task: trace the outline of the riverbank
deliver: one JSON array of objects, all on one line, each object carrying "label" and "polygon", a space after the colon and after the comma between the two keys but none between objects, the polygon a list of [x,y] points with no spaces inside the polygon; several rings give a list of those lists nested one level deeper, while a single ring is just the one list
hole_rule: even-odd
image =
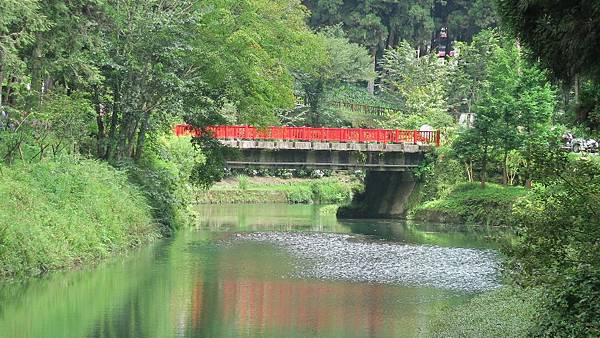
[{"label": "riverbank", "polygon": [[0,179],[0,270],[0,278],[32,276],[48,272],[96,262],[102,259],[134,248],[160,237],[160,226],[153,220],[151,208],[139,189],[129,182],[125,173],[99,161],[67,158],[30,164],[18,164],[1,168]]},{"label": "riverbank", "polygon": [[287,179],[271,177],[253,177],[241,176],[229,178],[217,183],[209,191],[196,191],[195,196],[196,203],[203,204],[268,203],[313,204],[344,204],[349,202],[354,194],[362,189],[362,183],[357,178],[347,175],[339,174],[331,177],[321,178],[291,178]]},{"label": "riverbank", "polygon": [[459,183],[450,189],[448,193],[441,197],[421,204],[411,210],[410,215],[413,219],[432,222],[466,224],[479,224],[493,226],[509,225],[511,220],[511,214],[514,203],[521,197],[526,196],[527,190],[521,187],[506,187],[501,185],[488,183],[485,188],[481,188],[479,183]]}]

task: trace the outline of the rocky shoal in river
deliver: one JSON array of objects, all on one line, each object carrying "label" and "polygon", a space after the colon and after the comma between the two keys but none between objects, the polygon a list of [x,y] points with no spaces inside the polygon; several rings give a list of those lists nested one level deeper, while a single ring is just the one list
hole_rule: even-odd
[{"label": "rocky shoal in river", "polygon": [[303,262],[297,266],[296,277],[359,282],[393,284],[415,287],[427,287],[469,292],[479,292],[499,287],[498,274],[499,265],[497,253],[491,250],[483,250],[463,248],[451,248],[427,245],[417,245],[378,241],[369,241],[362,237],[344,234],[324,233],[272,232],[256,232],[254,233],[238,233],[228,243],[233,244],[237,241],[253,241],[268,242],[281,247]]}]

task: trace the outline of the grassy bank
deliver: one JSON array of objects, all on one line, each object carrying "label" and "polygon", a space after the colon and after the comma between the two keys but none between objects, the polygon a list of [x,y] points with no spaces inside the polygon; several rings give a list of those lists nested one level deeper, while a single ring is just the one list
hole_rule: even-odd
[{"label": "grassy bank", "polygon": [[153,221],[150,207],[138,189],[129,183],[125,174],[104,163],[92,160],[81,160],[65,158],[63,159],[32,164],[20,164],[1,168],[0,179],[0,261],[0,278],[5,277],[35,275],[48,271],[61,269],[95,261],[140,245],[159,236],[158,226]]},{"label": "grassy bank", "polygon": [[199,191],[196,195],[196,202],[204,204],[251,203],[271,203],[342,204],[349,202],[356,191],[362,188],[361,183],[356,179],[349,176],[338,176],[316,179],[285,179],[269,177],[253,177],[239,176],[220,182],[208,191]]},{"label": "grassy bank", "polygon": [[496,337],[500,338],[511,337],[525,337],[530,335],[536,324],[536,319],[541,309],[541,292],[533,289],[528,290],[508,287],[503,288],[478,295],[466,303],[458,306],[447,306],[439,310],[429,324],[426,336],[450,338],[457,337]]},{"label": "grassy bank", "polygon": [[517,199],[525,195],[527,191],[523,188],[519,187],[507,187],[495,184],[487,184],[485,188],[481,188],[478,183],[460,183],[451,188],[445,196],[424,203],[414,208],[411,212],[411,216],[416,219],[421,220],[437,222],[458,223],[472,223],[488,225],[504,225],[509,224],[512,207]]}]

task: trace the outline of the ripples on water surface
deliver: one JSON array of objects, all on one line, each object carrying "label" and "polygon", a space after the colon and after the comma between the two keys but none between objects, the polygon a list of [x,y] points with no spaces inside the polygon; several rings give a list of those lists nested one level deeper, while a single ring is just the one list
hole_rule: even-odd
[{"label": "ripples on water surface", "polygon": [[197,230],[182,232],[173,239],[163,241],[140,251],[85,270],[52,274],[43,278],[0,284],[0,337],[303,337],[426,337],[428,317],[444,305],[464,302],[475,292],[496,287],[496,255],[491,248],[488,231],[447,226],[407,224],[397,221],[336,221],[333,216],[320,216],[318,206],[258,205],[200,206]]}]

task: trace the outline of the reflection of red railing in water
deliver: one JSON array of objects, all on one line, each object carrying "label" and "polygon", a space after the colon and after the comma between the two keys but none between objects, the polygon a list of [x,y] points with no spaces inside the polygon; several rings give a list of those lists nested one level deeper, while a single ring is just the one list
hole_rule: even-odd
[{"label": "reflection of red railing in water", "polygon": [[[266,140],[307,141],[342,142],[355,142],[364,143],[368,142],[383,143],[409,143],[416,144],[420,143],[440,145],[440,131],[397,130],[387,129],[366,129],[344,128],[323,128],[301,127],[269,127],[262,129],[250,126],[209,126],[204,129],[212,133],[216,139]],[[174,131],[177,136],[199,136],[201,132],[200,129],[184,124],[175,125]]]}]

